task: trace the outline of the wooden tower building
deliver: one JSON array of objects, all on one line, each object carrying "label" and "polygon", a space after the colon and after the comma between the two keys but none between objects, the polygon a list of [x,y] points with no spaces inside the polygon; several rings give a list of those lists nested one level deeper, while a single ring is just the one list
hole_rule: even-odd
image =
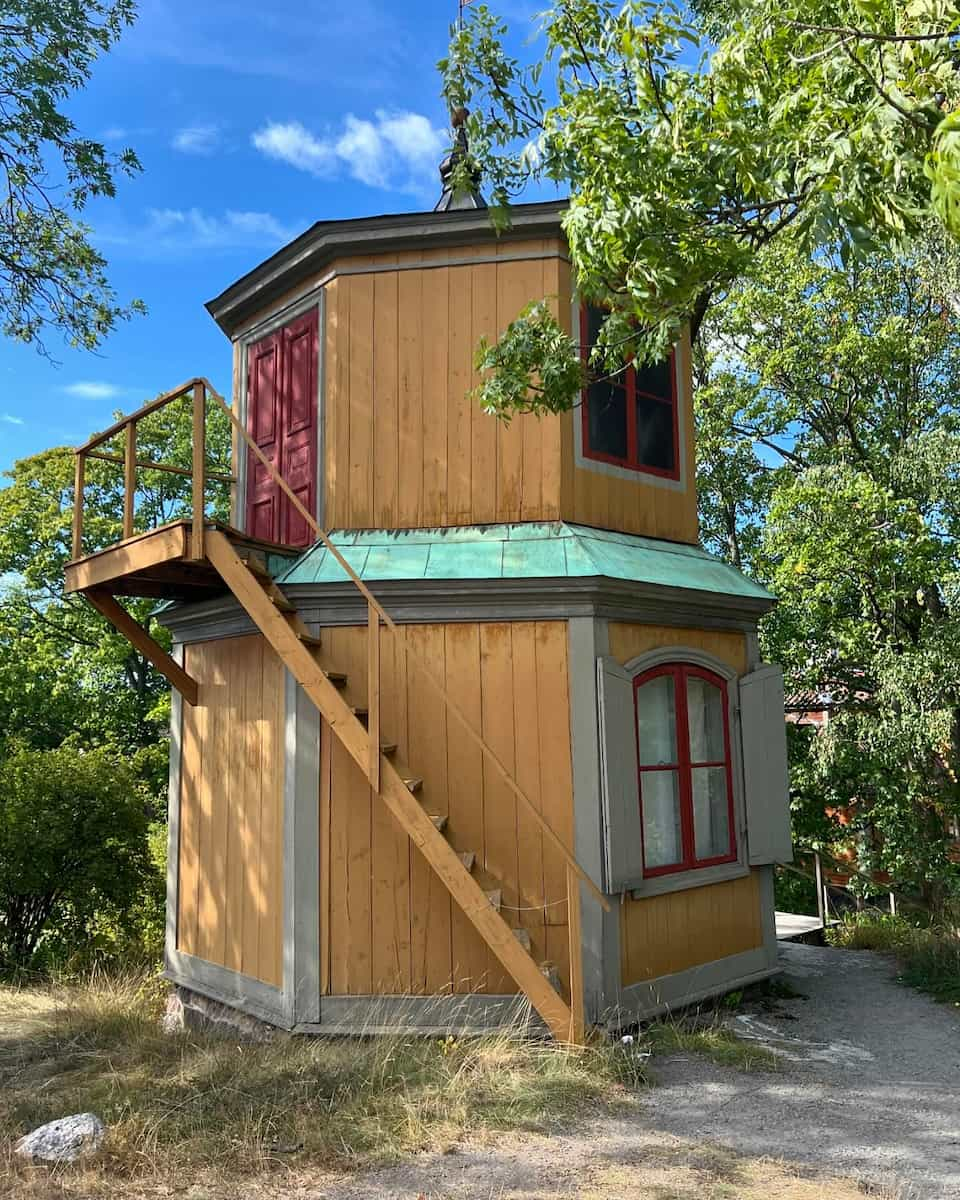
[{"label": "wooden tower building", "polygon": [[[170,774],[167,974],[193,1006],[219,1004],[290,1030],[351,1032],[389,1027],[460,1032],[502,1025],[523,1005],[558,1038],[579,1040],[585,1022],[617,1025],[766,977],[776,970],[772,863],[790,857],[782,683],[778,669],[759,662],[756,624],[773,598],[698,546],[690,346],[681,341],[667,363],[591,389],[576,412],[500,424],[471,401],[474,350],[482,334],[494,339],[529,301],[548,296],[562,322],[590,335],[592,315],[577,304],[558,203],[517,207],[511,230],[498,236],[481,208],[319,223],[225,290],[207,308],[233,346],[234,498],[230,526],[205,519],[204,409],[218,400],[201,379],[142,410],[78,451],[77,550],[67,578],[166,672],[174,687]],[[152,530],[135,529],[136,424],[144,413],[186,393],[194,403],[193,518]],[[86,457],[123,433],[129,515],[121,544],[91,551],[83,545],[82,498]],[[175,648],[170,658],[125,616],[116,595],[162,597]]]}]

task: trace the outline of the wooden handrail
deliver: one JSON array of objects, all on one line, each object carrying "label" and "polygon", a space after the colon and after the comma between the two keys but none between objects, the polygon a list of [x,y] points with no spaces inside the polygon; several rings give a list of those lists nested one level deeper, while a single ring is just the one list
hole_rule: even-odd
[{"label": "wooden handrail", "polygon": [[[203,557],[206,485],[209,480],[237,485],[237,475],[208,471],[206,467],[206,401],[208,393],[216,394],[207,380],[197,377],[149,402],[133,413],[122,418],[75,450],[76,460],[74,507],[72,530],[72,557],[75,561],[83,555],[83,509],[86,463],[88,458],[123,466],[124,487],[122,528],[124,541],[134,535],[136,470],[154,470],[191,478],[193,482],[191,504],[192,541],[191,554],[196,560]],[[193,456],[190,469],[168,463],[147,461],[137,457],[137,426],[140,421],[170,404],[190,397],[192,404],[192,440]],[[120,434],[124,437],[123,454],[113,454],[96,448]]]},{"label": "wooden handrail", "polygon": [[[343,569],[368,603],[368,612],[376,614],[401,643],[406,661],[411,662],[441,697],[449,710],[453,713],[470,740],[481,750],[514,795],[518,798],[578,879],[582,881],[605,911],[611,911],[609,902],[571,852],[516,782],[512,774],[479,732],[475,729],[467,716],[426,664],[410,651],[404,632],[394,621],[353,569],[257,444],[224,398],[204,380],[211,396],[223,409],[243,441],[261,462],[272,480],[283,492],[296,510]],[[572,913],[574,900],[568,896]],[[579,910],[579,895],[575,901]],[[368,622],[368,630],[372,629],[372,623]]]}]

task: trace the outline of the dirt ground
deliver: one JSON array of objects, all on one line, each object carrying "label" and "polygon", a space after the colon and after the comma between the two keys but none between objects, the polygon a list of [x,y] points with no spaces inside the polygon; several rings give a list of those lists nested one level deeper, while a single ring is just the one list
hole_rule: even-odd
[{"label": "dirt ground", "polygon": [[300,1194],[312,1200],[434,1200],[562,1200],[767,1200],[845,1199],[872,1193],[902,1200],[956,1200],[960,1195],[960,1014],[896,983],[891,963],[874,954],[783,944],[784,979],[798,996],[748,1008],[729,1019],[740,1036],[758,1039],[781,1059],[779,1072],[747,1074],[686,1055],[656,1061],[657,1086],[643,1095],[631,1115],[590,1123],[572,1134],[507,1139],[497,1146],[471,1146],[346,1181],[330,1181]]}]

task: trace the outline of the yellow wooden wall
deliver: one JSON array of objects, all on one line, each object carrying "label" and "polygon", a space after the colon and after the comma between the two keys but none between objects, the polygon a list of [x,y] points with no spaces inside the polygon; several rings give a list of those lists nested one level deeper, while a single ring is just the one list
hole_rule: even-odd
[{"label": "yellow wooden wall", "polygon": [[[565,329],[571,326],[571,272],[562,238],[400,252],[339,260],[325,275],[305,281],[252,319],[258,322],[323,284],[326,298],[324,465],[324,517],[327,528],[402,528],[564,519],[589,525],[691,543],[698,541],[691,388],[685,388],[686,491],[658,486],[640,474],[627,480],[575,463],[574,425],[580,411],[551,417],[517,417],[507,426],[484,413],[468,394],[479,380],[472,363],[481,336],[494,341],[527,303],[546,296]],[[690,342],[685,338],[679,349],[688,380],[690,371]],[[239,395],[239,356],[236,352],[234,390]]]},{"label": "yellow wooden wall", "polygon": [[183,705],[177,946],[182,951],[278,987],[282,984],[284,676],[282,664],[258,634],[186,646],[185,669],[200,683],[200,705]]},{"label": "yellow wooden wall", "polygon": [[[326,994],[482,992],[513,993],[516,987],[450,898],[449,893],[372,794],[361,772],[324,726],[321,741],[321,991]],[[528,929],[537,961],[553,960],[566,980],[568,967],[564,864],[545,842],[538,826],[459,729],[437,694],[404,667],[392,635],[382,631],[382,736],[399,747],[397,759],[425,780],[420,798],[428,812],[447,814],[449,842],[459,851],[474,850],[478,859],[478,880],[503,889],[504,914],[510,924]],[[572,790],[565,622],[426,624],[405,627],[413,651],[424,658],[568,846],[572,841]],[[323,660],[349,673],[348,700],[365,701],[366,628],[323,629]]]},{"label": "yellow wooden wall", "polygon": [[[742,878],[642,899],[626,898],[621,909],[621,979],[624,986],[676,972],[761,946],[763,941],[758,873],[754,871]],[[612,622],[609,626],[610,653],[621,665],[650,650],[677,645],[692,647],[713,655],[741,675],[747,672],[746,636],[738,631],[712,631]]]},{"label": "yellow wooden wall", "polygon": [[[504,243],[471,251],[413,251],[367,260],[378,267],[376,273],[342,274],[326,286],[327,317],[325,399],[325,517],[327,526],[392,528],[557,519],[559,512],[560,464],[560,418],[517,417],[509,426],[484,413],[468,393],[478,380],[472,362],[481,336],[494,339],[530,300],[557,292],[559,240]],[[503,261],[431,266],[425,264],[493,255],[503,255]],[[526,253],[530,259],[509,261]]]}]

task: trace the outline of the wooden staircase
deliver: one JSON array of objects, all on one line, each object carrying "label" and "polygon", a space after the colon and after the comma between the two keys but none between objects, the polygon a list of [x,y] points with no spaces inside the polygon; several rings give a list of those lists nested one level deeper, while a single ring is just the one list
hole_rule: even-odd
[{"label": "wooden staircase", "polygon": [[[452,848],[443,833],[447,818],[428,813],[416,797],[423,781],[395,763],[395,748],[376,743],[379,769],[379,795],[402,829],[407,833],[505,969],[524,992],[555,1037],[564,1041],[579,1040],[583,1033],[575,1028],[573,1013],[531,955],[527,931],[511,929],[499,912],[499,890],[486,891],[475,876],[476,855],[463,856]],[[371,755],[371,735],[367,725],[368,711],[349,706],[341,694],[343,676],[334,679],[313,657],[318,647],[280,588],[268,576],[243,561],[223,533],[209,530],[204,543],[207,558],[360,768],[367,773]]]},{"label": "wooden staircase", "polygon": [[[194,380],[161,400],[163,404],[192,395],[194,407],[193,520],[180,522],[143,535],[134,535],[132,490],[137,471],[135,421],[162,405],[157,400],[78,450],[77,497],[74,525],[74,561],[67,567],[67,589],[83,593],[170,681],[190,704],[198,704],[198,684],[130,618],[114,596],[159,594],[142,588],[158,586],[162,595],[177,596],[181,578],[188,598],[226,587],[282,661],[366,777],[399,826],[419,850],[468,919],[559,1041],[581,1044],[584,1034],[579,888],[583,883],[606,910],[608,902],[502,763],[427,668],[419,664],[423,678],[439,692],[466,736],[476,743],[566,863],[570,972],[570,1003],[563,998],[555,965],[534,960],[528,931],[512,927],[502,918],[500,881],[482,875],[476,852],[455,850],[445,836],[446,816],[428,812],[418,798],[424,781],[397,760],[397,745],[380,740],[380,638],[382,625],[401,640],[406,634],[387,614],[248,435],[231,410],[204,380]],[[210,394],[225,408],[241,441],[247,443],[368,602],[368,670],[366,707],[351,706],[344,697],[347,676],[321,661],[322,640],[309,632],[267,566],[267,554],[279,548],[260,545],[234,530],[209,522],[204,515],[204,411]],[[82,557],[83,458],[108,437],[126,430],[124,542],[93,555]]]}]

